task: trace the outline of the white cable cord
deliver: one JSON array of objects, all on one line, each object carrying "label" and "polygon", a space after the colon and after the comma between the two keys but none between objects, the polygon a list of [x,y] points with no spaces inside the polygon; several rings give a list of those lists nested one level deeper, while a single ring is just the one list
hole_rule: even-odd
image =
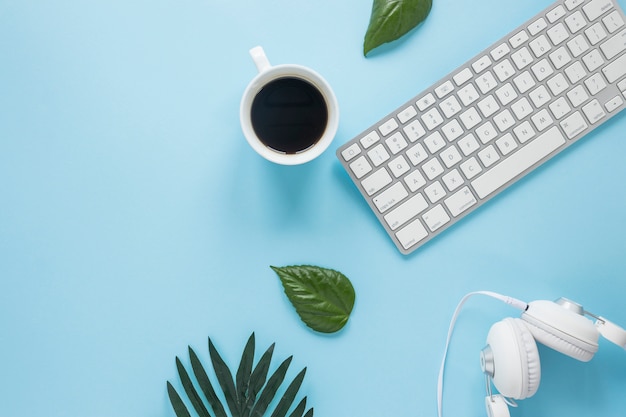
[{"label": "white cable cord", "polygon": [[457,306],[452,317],[449,327],[443,356],[438,377],[437,399],[438,411],[438,417],[442,417],[443,387],[444,369],[449,346],[455,324],[461,309],[467,300],[473,296],[478,295],[483,295],[497,299],[520,310],[524,311],[528,308],[528,304],[520,300],[490,291],[477,291],[466,294],[461,300]]}]

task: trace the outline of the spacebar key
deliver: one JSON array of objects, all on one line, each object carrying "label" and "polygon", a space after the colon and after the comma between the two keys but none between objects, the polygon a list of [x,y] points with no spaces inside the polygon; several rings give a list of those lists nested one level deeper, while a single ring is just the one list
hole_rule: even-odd
[{"label": "spacebar key", "polygon": [[522,173],[561,146],[566,143],[564,138],[558,127],[554,126],[553,127],[509,157],[473,181],[471,183],[479,198],[483,199]]}]

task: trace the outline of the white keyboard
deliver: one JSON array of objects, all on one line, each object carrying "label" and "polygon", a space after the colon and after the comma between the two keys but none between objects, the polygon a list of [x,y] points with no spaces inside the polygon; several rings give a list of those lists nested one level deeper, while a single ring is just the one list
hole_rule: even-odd
[{"label": "white keyboard", "polygon": [[400,251],[405,254],[412,252],[513,183],[624,109],[626,98],[626,19],[618,4],[610,0],[559,0],[518,28],[339,148],[336,155]]}]

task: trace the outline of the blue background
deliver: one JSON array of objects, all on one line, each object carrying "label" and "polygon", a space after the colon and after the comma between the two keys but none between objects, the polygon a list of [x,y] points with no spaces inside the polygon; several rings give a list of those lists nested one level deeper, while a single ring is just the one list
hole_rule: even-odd
[{"label": "blue background", "polygon": [[[173,416],[166,391],[166,380],[180,388],[174,358],[179,355],[187,363],[187,346],[191,344],[206,364],[208,335],[234,369],[250,332],[255,331],[259,351],[276,342],[276,360],[295,355],[289,376],[305,366],[309,367],[302,390],[319,416],[431,416],[436,414],[436,379],[449,321],[457,302],[467,292],[486,288],[530,301],[565,296],[583,304],[586,309],[626,326],[626,270],[625,115],[616,117],[411,256],[405,258],[395,248],[338,163],[333,151],[346,141],[549,5],[550,0],[436,0],[427,22],[402,39],[363,58],[362,43],[372,6],[369,1],[95,0],[0,0],[0,417],[47,416]],[[247,50],[262,44],[272,64],[297,63],[313,67],[333,85],[341,110],[339,132],[330,149],[314,162],[295,167],[274,166],[254,153],[244,140],[237,117],[240,97],[256,70]],[[584,365],[540,346],[543,375],[540,391],[511,413],[515,416],[623,416],[626,405],[626,352],[603,340],[596,358]],[[340,333],[330,336],[315,334],[300,322],[269,265],[312,264],[340,270],[352,280],[358,298],[350,322]],[[491,324],[517,312],[493,300],[476,298],[468,302],[457,325],[446,370],[445,412],[449,416],[484,416],[484,382],[477,358]]]}]

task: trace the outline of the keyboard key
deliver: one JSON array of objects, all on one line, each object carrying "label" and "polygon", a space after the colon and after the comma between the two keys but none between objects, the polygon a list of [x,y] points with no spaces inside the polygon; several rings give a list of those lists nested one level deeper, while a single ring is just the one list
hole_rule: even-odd
[{"label": "keyboard key", "polygon": [[527,120],[514,128],[513,131],[519,142],[523,144],[534,137],[536,133],[531,125]]},{"label": "keyboard key", "polygon": [[345,161],[349,161],[358,155],[361,151],[361,149],[357,143],[355,143],[341,152],[342,156],[343,157]]},{"label": "keyboard key", "polygon": [[401,230],[396,233],[396,237],[404,249],[407,250],[428,236],[428,232],[421,223],[419,219],[416,219]]},{"label": "keyboard key", "polygon": [[523,47],[516,52],[511,55],[513,61],[518,69],[521,70],[531,64],[535,60],[527,47]]},{"label": "keyboard key", "polygon": [[428,130],[432,130],[439,126],[439,125],[443,123],[443,118],[437,109],[438,108],[433,108],[420,117]]},{"label": "keyboard key", "polygon": [[443,201],[453,217],[456,217],[460,214],[465,211],[469,208],[477,203],[476,199],[469,189],[469,187],[465,186],[450,197]]},{"label": "keyboard key", "polygon": [[404,156],[400,155],[389,163],[389,167],[395,177],[398,178],[410,170],[410,167]]},{"label": "keyboard key", "polygon": [[570,62],[572,58],[569,53],[565,47],[560,47],[552,53],[550,53],[549,57],[555,68],[558,70],[560,69]]},{"label": "keyboard key", "polygon": [[392,230],[395,230],[411,219],[418,215],[428,208],[429,206],[422,194],[417,194],[406,201],[392,211],[385,215],[384,217],[387,223]]},{"label": "keyboard key", "polygon": [[510,133],[508,133],[496,140],[496,145],[504,157],[516,149],[518,145],[513,137]]},{"label": "keyboard key", "polygon": [[477,100],[480,96],[473,84],[469,84],[459,90],[457,94],[461,101],[466,107],[470,105]]},{"label": "keyboard key", "polygon": [[417,112],[415,108],[411,105],[410,105],[400,113],[397,116],[401,124],[405,124],[411,119],[417,115]]},{"label": "keyboard key", "polygon": [[423,176],[419,170],[415,170],[406,176],[404,180],[406,184],[411,192],[416,192],[421,188],[426,185],[426,181]]},{"label": "keyboard key", "polygon": [[483,199],[522,173],[565,144],[565,140],[557,127],[553,127],[526,145],[496,166],[479,177],[473,180],[471,184],[479,198]]},{"label": "keyboard key", "polygon": [[462,160],[461,155],[455,145],[452,145],[449,147],[440,154],[441,159],[443,160],[444,164],[447,168],[451,168]]},{"label": "keyboard key", "polygon": [[595,20],[607,11],[613,8],[613,3],[609,0],[593,0],[585,5],[584,5],[582,9],[589,20],[591,21]]},{"label": "keyboard key", "polygon": [[472,64],[472,67],[477,74],[478,74],[485,70],[491,65],[491,61],[489,57],[485,55],[478,60]]},{"label": "keyboard key", "polygon": [[392,178],[391,177],[385,168],[381,168],[363,180],[361,184],[368,195],[372,195],[376,193],[392,182]]},{"label": "keyboard key", "polygon": [[457,169],[453,169],[453,170],[443,176],[442,178],[446,187],[449,191],[453,191],[459,187],[462,186],[464,181]]},{"label": "keyboard key", "polygon": [[515,71],[511,63],[508,59],[506,59],[499,63],[494,66],[494,71],[496,75],[501,82],[505,81],[514,75]]},{"label": "keyboard key", "polygon": [[614,98],[610,100],[605,104],[605,108],[606,108],[608,112],[612,112],[619,108],[624,102],[622,98],[619,96],[615,96]]},{"label": "keyboard key", "polygon": [[488,71],[476,79],[476,83],[478,87],[483,94],[487,94],[489,92],[497,86],[497,82],[491,72]]},{"label": "keyboard key", "polygon": [[389,154],[382,144],[379,144],[366,153],[372,162],[376,167],[379,166],[390,158]]},{"label": "keyboard key", "polygon": [[562,5],[559,5],[547,13],[546,17],[550,23],[554,23],[555,22],[566,14],[566,12]]},{"label": "keyboard key", "polygon": [[596,23],[589,28],[585,30],[585,34],[591,45],[595,45],[606,38],[607,34],[604,28],[601,23]]},{"label": "keyboard key", "polygon": [[460,115],[461,120],[466,129],[471,129],[480,123],[481,119],[476,109],[473,107]]},{"label": "keyboard key", "polygon": [[379,130],[383,136],[387,136],[388,135],[396,129],[398,128],[398,124],[396,120],[394,119],[390,119],[387,121],[379,126]]},{"label": "keyboard key", "polygon": [[598,72],[587,79],[584,82],[587,88],[591,95],[597,95],[601,91],[607,87],[607,85],[602,77]]},{"label": "keyboard key", "polygon": [[536,35],[548,26],[544,18],[539,18],[530,25],[529,25],[527,29],[531,36],[535,36]]},{"label": "keyboard key", "polygon": [[439,181],[436,181],[427,187],[426,187],[424,191],[431,203],[435,203],[445,196],[446,193],[443,187]]},{"label": "keyboard key", "polygon": [[358,180],[363,177],[373,169],[364,156],[362,156],[350,164],[350,168]]},{"label": "keyboard key", "polygon": [[418,120],[415,120],[403,128],[404,133],[409,140],[409,141],[414,142],[426,134],[426,131]]},{"label": "keyboard key", "polygon": [[589,53],[582,58],[585,65],[588,71],[592,72],[601,67],[605,62],[598,50],[594,49]]},{"label": "keyboard key", "polygon": [[552,91],[553,96],[558,96],[570,86],[562,73],[558,73],[553,77],[547,81],[548,88],[549,86],[551,93]]},{"label": "keyboard key", "polygon": [[435,93],[440,99],[446,96],[453,91],[454,87],[451,81],[446,81],[446,82],[439,86],[435,89]]},{"label": "keyboard key", "polygon": [[377,132],[373,131],[372,131],[362,138],[360,141],[363,147],[366,149],[370,147],[380,140],[380,137]]},{"label": "keyboard key", "polygon": [[470,69],[468,68],[464,68],[463,70],[456,74],[453,78],[453,79],[457,86],[462,86],[463,84],[471,79],[473,75]]},{"label": "keyboard key", "polygon": [[497,61],[501,59],[507,55],[510,51],[510,50],[509,46],[505,43],[503,43],[491,51],[490,54],[494,61]]},{"label": "keyboard key", "polygon": [[462,152],[466,156],[468,156],[478,149],[479,149],[480,145],[479,145],[477,140],[474,135],[471,133],[459,140],[458,144]]},{"label": "keyboard key", "polygon": [[569,33],[565,27],[562,23],[559,23],[547,31],[548,36],[554,45],[558,45],[563,42],[569,37]]},{"label": "keyboard key", "polygon": [[461,169],[466,178],[469,180],[473,178],[479,174],[482,170],[482,168],[478,162],[475,157],[471,157],[471,158],[461,164]]},{"label": "keyboard key", "polygon": [[602,71],[610,84],[616,81],[626,74],[626,55],[622,55],[614,61],[609,64],[601,70]]},{"label": "keyboard key", "polygon": [[389,149],[394,155],[406,148],[408,144],[404,137],[400,132],[396,132],[391,136],[384,141]]},{"label": "keyboard key", "polygon": [[520,93],[524,94],[536,85],[536,83],[530,72],[526,71],[514,78],[514,83],[520,92]]},{"label": "keyboard key", "polygon": [[489,146],[479,152],[478,156],[480,160],[486,168],[490,167],[498,161],[500,157],[497,152],[493,145],[489,145]]},{"label": "keyboard key", "polygon": [[419,100],[418,100],[416,104],[417,104],[419,110],[422,111],[426,110],[429,107],[434,104],[436,100],[435,99],[433,95],[434,94],[429,93],[423,97]]},{"label": "keyboard key", "polygon": [[591,124],[595,124],[606,115],[603,109],[598,100],[594,99],[589,103],[582,107],[583,112],[587,117]]},{"label": "keyboard key", "polygon": [[420,142],[414,146],[406,153],[414,167],[420,163],[426,160],[428,155],[422,144]]},{"label": "keyboard key", "polygon": [[581,113],[577,111],[567,118],[560,123],[560,124],[568,138],[572,139],[584,131],[588,126]]},{"label": "keyboard key", "polygon": [[515,35],[509,39],[509,42],[513,48],[517,48],[520,46],[529,39],[528,34],[523,30]]},{"label": "keyboard key", "polygon": [[621,15],[616,11],[614,11],[604,18],[603,17],[602,21],[609,32],[609,33],[613,33],[624,25],[624,21]]},{"label": "keyboard key", "polygon": [[549,107],[552,113],[557,120],[562,118],[568,114],[571,110],[571,108],[567,102],[564,97],[560,97],[555,101],[550,104]]},{"label": "keyboard key", "polygon": [[442,135],[438,132],[435,132],[427,137],[424,142],[431,154],[434,154],[445,146],[446,142]]},{"label": "keyboard key", "polygon": [[552,47],[545,35],[542,35],[530,42],[529,45],[532,51],[537,58],[542,57],[546,53],[552,49]]},{"label": "keyboard key", "polygon": [[381,193],[372,200],[380,212],[383,213],[391,208],[408,196],[408,193],[400,181],[393,185]]},{"label": "keyboard key", "polygon": [[443,173],[444,170],[443,167],[437,158],[432,158],[423,165],[422,169],[428,178],[429,180],[433,180]]},{"label": "keyboard key", "polygon": [[566,6],[570,11],[582,4],[585,1],[583,0],[566,0],[565,3]]},{"label": "keyboard key", "polygon": [[615,35],[604,43],[600,45],[600,48],[604,54],[607,59],[611,59],[618,55],[626,49],[626,29],[622,30],[622,31]]},{"label": "keyboard key", "polygon": [[581,55],[589,49],[589,44],[587,43],[586,39],[583,35],[579,35],[572,39],[571,41],[567,42],[567,46],[573,57],[577,57]]},{"label": "keyboard key", "polygon": [[450,218],[441,205],[438,205],[424,214],[423,218],[428,227],[431,231],[435,231],[443,226],[449,222]]},{"label": "keyboard key", "polygon": [[459,123],[456,119],[454,119],[442,127],[442,131],[449,142],[452,142],[463,134],[463,130]]},{"label": "keyboard key", "polygon": [[565,21],[569,29],[573,34],[583,29],[586,25],[585,19],[580,11],[576,11],[571,15],[565,18]]},{"label": "keyboard key", "polygon": [[[475,132],[482,143],[485,144],[489,142],[495,138],[498,134],[496,130],[491,122],[487,122],[478,128],[477,128]],[[473,135],[470,136],[473,137]]]},{"label": "keyboard key", "polygon": [[580,84],[571,90],[566,94],[571,103],[573,107],[577,107],[586,102],[589,97],[584,88]]},{"label": "keyboard key", "polygon": [[550,115],[547,109],[543,109],[531,116],[531,121],[532,121],[536,129],[540,132],[546,129],[552,125],[554,121]]}]

